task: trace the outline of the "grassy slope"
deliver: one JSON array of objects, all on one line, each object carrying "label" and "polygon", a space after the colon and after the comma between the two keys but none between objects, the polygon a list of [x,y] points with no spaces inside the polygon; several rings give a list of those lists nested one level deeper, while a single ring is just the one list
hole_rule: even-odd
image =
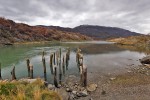
[{"label": "grassy slope", "polygon": [[118,38],[110,40],[108,41],[119,43],[117,44],[128,45],[132,45],[136,46],[145,45],[145,46],[150,44],[150,36],[144,35],[146,36],[143,35],[141,36],[133,36],[126,38]]},{"label": "grassy slope", "polygon": [[148,54],[150,54],[150,35],[144,35],[146,36],[143,35],[141,36],[134,36],[126,38],[118,38],[110,40],[108,41],[115,42],[117,43],[115,44],[120,44],[118,46],[122,48],[125,48],[136,51],[145,52]]},{"label": "grassy slope", "polygon": [[48,88],[46,88],[43,82],[44,81],[42,81],[39,79],[36,80],[36,81],[32,83],[28,83],[23,81],[21,82],[22,81],[18,82],[20,81],[6,82],[0,82],[0,100],[62,100],[61,98],[56,92],[48,90]]}]

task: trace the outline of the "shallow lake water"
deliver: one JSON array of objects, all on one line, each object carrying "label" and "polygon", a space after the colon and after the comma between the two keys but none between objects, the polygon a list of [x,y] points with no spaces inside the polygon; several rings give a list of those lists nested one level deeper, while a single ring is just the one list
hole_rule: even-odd
[{"label": "shallow lake water", "polygon": [[46,65],[47,71],[46,76],[47,74],[47,81],[51,83],[53,82],[53,75],[51,74],[49,60],[50,62],[50,54],[55,52],[59,50],[60,47],[62,50],[62,57],[67,52],[67,48],[70,47],[71,52],[70,53],[70,57],[69,64],[67,68],[65,71],[64,75],[62,75],[63,78],[68,76],[71,75],[79,76],[79,72],[76,61],[76,49],[79,48],[81,49],[84,56],[84,63],[87,67],[89,72],[106,73],[104,72],[110,73],[114,71],[125,67],[132,64],[136,65],[140,64],[138,60],[145,56],[145,53],[143,53],[135,51],[131,51],[127,49],[123,49],[118,47],[112,43],[103,41],[96,41],[90,42],[92,41],[88,42],[61,42],[53,43],[53,42],[41,44],[23,44],[11,46],[8,46],[0,47],[0,61],[2,64],[2,78],[5,79],[11,79],[11,75],[10,73],[14,65],[16,68],[16,75],[17,79],[21,78],[25,78],[28,76],[26,62],[26,58],[29,58],[32,65],[33,65],[34,71],[34,78],[39,77],[43,78],[44,77],[42,61],[42,53],[43,49],[46,53],[45,55],[46,61]]}]

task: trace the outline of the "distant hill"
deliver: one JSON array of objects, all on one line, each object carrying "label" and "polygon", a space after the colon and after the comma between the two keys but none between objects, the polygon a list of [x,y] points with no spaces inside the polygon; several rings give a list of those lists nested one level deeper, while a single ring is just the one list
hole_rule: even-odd
[{"label": "distant hill", "polygon": [[91,40],[91,38],[87,36],[83,35],[79,33],[67,32],[55,29],[50,29],[45,27],[37,26],[30,26],[26,24],[20,23],[16,23],[13,21],[8,19],[2,18],[0,16],[0,44],[8,44],[18,42],[26,42],[43,41],[54,41],[52,40],[60,41],[77,40]]},{"label": "distant hill", "polygon": [[123,29],[115,27],[107,27],[103,26],[87,25],[82,25],[78,26],[74,28],[67,28],[56,26],[43,26],[41,27],[46,27],[51,29],[55,29],[68,32],[75,32],[80,33],[84,35],[86,35],[92,37],[96,39],[105,39],[114,38],[123,37],[136,36],[141,35],[140,33],[132,32],[128,30]]}]

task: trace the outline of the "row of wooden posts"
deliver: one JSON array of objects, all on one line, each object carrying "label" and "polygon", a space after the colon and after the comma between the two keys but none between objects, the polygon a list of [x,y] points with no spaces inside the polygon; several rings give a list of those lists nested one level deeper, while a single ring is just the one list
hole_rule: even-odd
[{"label": "row of wooden posts", "polygon": [[[50,67],[51,73],[54,77],[53,76],[54,80],[54,84],[57,88],[58,87],[57,74],[57,65],[59,68],[59,84],[61,84],[62,73],[62,71],[64,75],[65,73],[65,69],[68,70],[68,68],[70,57],[70,48],[68,48],[67,53],[61,57],[62,53],[62,51],[60,47],[59,51],[57,51],[51,54],[50,57]],[[77,49],[76,55],[76,59],[77,65],[79,69],[80,73],[80,81],[82,86],[86,87],[87,85],[87,69],[85,65],[83,63],[83,54],[81,54],[81,50],[79,49]],[[26,59],[27,68],[28,72],[28,77],[32,79],[33,77],[33,65],[31,64],[29,59]],[[45,53],[43,50],[42,54],[42,58],[43,68],[45,80],[46,80],[46,66]],[[11,72],[12,80],[16,80],[15,70],[15,66],[14,66]],[[1,72],[1,62],[0,65],[0,79],[2,79]],[[61,60],[62,57],[62,62]]]},{"label": "row of wooden posts", "polygon": [[[57,88],[58,87],[57,74],[57,65],[59,68],[59,84],[61,84],[62,74],[62,68],[63,70],[63,74],[65,74],[65,65],[66,63],[66,68],[68,71],[68,66],[70,58],[70,49],[69,47],[66,54],[66,58],[63,54],[63,58],[60,56],[62,55],[62,51],[60,47],[59,51],[57,51],[51,54],[50,57],[50,67],[51,73],[54,77],[54,84]],[[33,67],[34,66],[30,65],[30,60],[28,59],[26,60],[27,64],[28,72],[28,77],[33,78]],[[44,77],[46,81],[46,64],[45,57],[45,53],[43,50],[42,55],[42,61],[43,65]],[[61,57],[62,58],[62,62],[61,59]]]}]

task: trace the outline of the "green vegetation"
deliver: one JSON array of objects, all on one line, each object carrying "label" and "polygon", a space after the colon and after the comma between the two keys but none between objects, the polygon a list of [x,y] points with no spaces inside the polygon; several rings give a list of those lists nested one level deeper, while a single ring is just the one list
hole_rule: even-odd
[{"label": "green vegetation", "polygon": [[0,82],[0,100],[61,100],[61,98],[56,92],[48,90],[49,89],[45,86],[43,81],[39,79],[38,78],[35,82],[31,83],[29,83],[24,81],[20,81],[4,82]]}]

